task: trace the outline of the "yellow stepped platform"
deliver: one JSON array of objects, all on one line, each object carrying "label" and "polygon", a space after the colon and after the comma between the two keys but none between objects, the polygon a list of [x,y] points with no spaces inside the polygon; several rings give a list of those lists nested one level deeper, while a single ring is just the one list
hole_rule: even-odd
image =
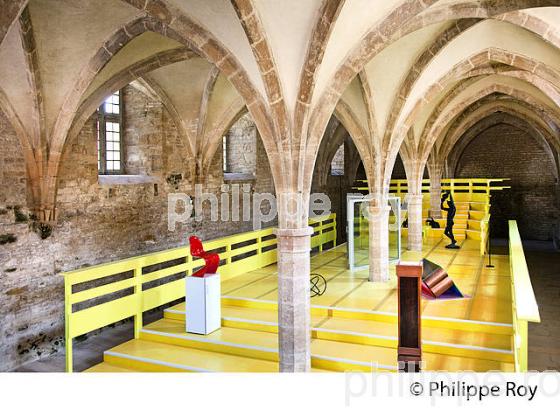
[{"label": "yellow stepped platform", "polygon": [[[482,238],[482,221],[487,215],[487,211],[489,208],[489,204],[485,202],[466,201],[464,202],[456,202],[457,210],[454,221],[455,223],[453,228],[454,236],[459,240],[468,238],[480,241]],[[434,228],[430,229],[429,237],[439,238],[443,236],[446,223],[447,212],[442,210],[442,218],[436,219],[436,221],[440,224],[441,228]],[[425,217],[426,219],[428,214],[425,210]]]},{"label": "yellow stepped platform", "polygon": [[[222,301],[222,329],[206,336],[185,333],[185,320],[184,303],[165,310],[163,319],[146,326],[142,329],[139,340],[132,340],[106,352],[104,356],[105,363],[94,367],[89,371],[125,371],[120,369],[132,371],[246,371],[259,372],[278,371],[277,318],[277,302],[223,296]],[[312,366],[314,371],[396,371],[396,314],[362,310],[312,306]],[[497,323],[441,318],[423,317],[423,351],[427,369],[454,371],[462,370],[485,371],[492,370],[513,371],[513,353],[511,349],[511,325]]]}]

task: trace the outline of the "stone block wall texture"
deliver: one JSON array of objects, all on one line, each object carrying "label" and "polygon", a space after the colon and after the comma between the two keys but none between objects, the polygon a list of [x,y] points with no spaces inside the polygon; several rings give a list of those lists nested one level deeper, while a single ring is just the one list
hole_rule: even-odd
[{"label": "stone block wall texture", "polygon": [[1,152],[0,159],[0,204],[4,204],[8,206],[14,206],[24,204],[26,200],[26,172],[21,149],[18,138],[4,113],[0,109],[0,148]]},{"label": "stone block wall texture", "polygon": [[455,172],[455,178],[512,178],[506,185],[512,185],[511,189],[493,193],[491,199],[492,207],[491,236],[505,239],[508,235],[507,220],[517,219],[522,239],[545,240],[552,240],[555,225],[560,221],[560,210],[558,198],[559,188],[554,172],[554,166],[550,157],[532,136],[508,124],[499,124],[481,133],[465,149],[458,162]]},{"label": "stone block wall texture", "polygon": [[[58,193],[58,222],[51,236],[43,241],[32,229],[30,221],[26,220],[26,178],[22,152],[16,135],[4,114],[0,112],[0,235],[13,235],[17,241],[0,245],[0,363],[0,371],[5,371],[63,349],[64,322],[63,317],[63,280],[59,273],[77,268],[184,245],[188,236],[194,234],[205,240],[253,229],[250,222],[194,222],[178,227],[174,233],[167,230],[167,194],[172,193],[194,194],[193,176],[189,175],[185,144],[171,118],[162,105],[150,99],[132,87],[126,87],[125,92],[125,152],[127,173],[147,174],[157,178],[156,182],[127,185],[99,185],[97,172],[96,121],[94,114],[77,137],[68,143],[63,156]],[[273,192],[273,181],[262,143],[257,139],[255,149],[259,170],[257,179],[235,182],[249,184],[253,192]],[[208,192],[220,193],[223,183],[222,152],[218,149],[204,188]],[[171,174],[181,174],[182,178],[176,183],[167,182]],[[245,137],[242,130],[234,134]],[[205,214],[210,213],[206,203]]]},{"label": "stone block wall texture", "polygon": [[257,166],[257,129],[249,114],[244,114],[226,134],[226,147],[227,156],[226,160],[227,168],[227,172],[249,174],[256,174]]}]

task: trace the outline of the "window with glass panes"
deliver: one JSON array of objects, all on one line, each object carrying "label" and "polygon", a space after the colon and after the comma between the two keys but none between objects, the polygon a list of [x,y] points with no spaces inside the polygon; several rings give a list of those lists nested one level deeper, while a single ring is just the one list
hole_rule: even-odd
[{"label": "window with glass panes", "polygon": [[97,136],[98,138],[98,170],[100,174],[116,174],[123,173],[122,153],[122,96],[119,90],[105,100],[98,110]]}]

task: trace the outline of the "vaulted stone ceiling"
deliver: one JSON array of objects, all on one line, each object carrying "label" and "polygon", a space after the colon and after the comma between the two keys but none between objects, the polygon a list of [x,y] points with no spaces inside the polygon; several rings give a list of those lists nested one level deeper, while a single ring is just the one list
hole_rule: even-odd
[{"label": "vaulted stone ceiling", "polygon": [[270,159],[278,192],[309,192],[316,156],[331,117],[335,115],[353,139],[365,164],[371,191],[385,193],[397,152],[401,152],[410,179],[419,178],[428,160],[441,163],[472,125],[498,112],[506,112],[536,127],[550,146],[557,150],[560,93],[560,0],[494,0],[488,1],[422,0],[390,0],[373,3],[369,0],[116,0],[42,0],[16,1],[0,0],[0,104],[20,136],[33,191],[34,205],[42,219],[54,218],[58,166],[64,146],[107,95],[131,82],[163,102],[187,140],[197,175],[203,175],[223,133],[247,109],[256,123]]}]

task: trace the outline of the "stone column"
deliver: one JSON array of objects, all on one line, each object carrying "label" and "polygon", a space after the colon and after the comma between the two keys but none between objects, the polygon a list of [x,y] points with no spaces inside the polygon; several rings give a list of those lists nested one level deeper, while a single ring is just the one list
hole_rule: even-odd
[{"label": "stone column", "polygon": [[442,191],[441,186],[441,179],[443,171],[443,165],[439,164],[429,164],[430,184],[430,216],[436,219],[442,218],[441,205],[441,195]]},{"label": "stone column", "polygon": [[386,201],[378,201],[376,200],[369,203],[368,209],[369,227],[369,282],[383,282],[389,279],[389,220],[390,207]]},{"label": "stone column", "polygon": [[408,249],[412,251],[422,251],[423,242],[422,231],[423,226],[422,207],[423,198],[422,194],[407,194],[408,204]]},{"label": "stone column", "polygon": [[311,365],[310,344],[311,340],[310,313],[310,240],[313,229],[309,227],[291,229],[276,229],[278,257],[278,312],[280,368],[280,372],[305,372],[310,371]]}]

